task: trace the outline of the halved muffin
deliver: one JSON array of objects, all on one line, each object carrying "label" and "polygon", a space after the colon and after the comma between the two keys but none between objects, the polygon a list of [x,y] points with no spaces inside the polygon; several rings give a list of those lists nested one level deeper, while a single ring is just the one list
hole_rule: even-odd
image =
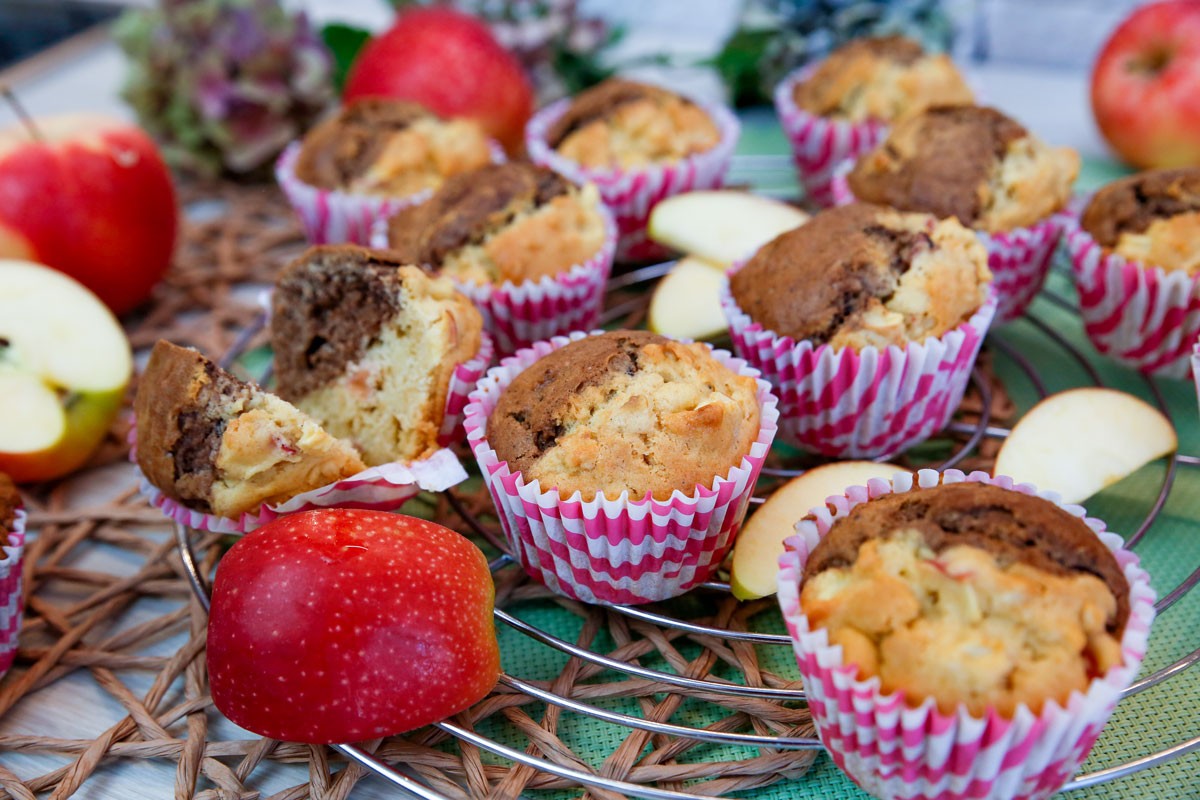
[{"label": "halved muffin", "polygon": [[1101,246],[1126,258],[1146,265],[1195,274],[1200,273],[1200,167],[1147,171],[1126,177],[1104,187],[1095,194],[1082,214],[1081,225]]}]

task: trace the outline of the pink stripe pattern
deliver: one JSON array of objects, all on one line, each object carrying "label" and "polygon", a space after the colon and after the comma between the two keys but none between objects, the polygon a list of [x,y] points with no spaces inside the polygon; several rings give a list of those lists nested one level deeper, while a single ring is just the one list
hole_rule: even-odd
[{"label": "pink stripe pattern", "polygon": [[808,65],[791,73],[775,87],[774,106],[792,150],[799,181],[807,196],[820,206],[828,207],[836,204],[835,179],[850,168],[854,160],[873,149],[884,141],[889,131],[887,124],[879,120],[871,119],[858,123],[818,116],[798,107],[794,100],[795,86],[810,75],[817,65]]},{"label": "pink stripe pattern", "polygon": [[[667,500],[629,498],[627,493],[614,500],[601,494],[587,502],[578,493],[563,499],[555,488],[543,491],[537,481],[527,483],[521,474],[512,472],[487,442],[487,422],[502,392],[517,375],[547,353],[590,334],[577,332],[525,348],[490,370],[471,395],[466,414],[467,437],[497,509],[512,554],[532,577],[563,596],[590,603],[613,604],[640,604],[678,596],[711,577],[727,554],[743,521],[755,483],[775,435],[778,416],[775,399],[765,381],[757,380],[761,430],[749,453],[726,473],[688,495],[678,490]],[[758,373],[725,351],[713,350],[714,357],[733,370],[757,378]]]},{"label": "pink stripe pattern", "polygon": [[1128,260],[1119,254],[1108,252],[1083,229],[1075,218],[1063,215],[1066,247],[1070,256],[1086,333],[1097,350],[1124,365],[1146,373],[1175,378],[1186,378],[1189,367],[1189,355],[1200,331],[1200,276],[1192,276],[1181,270],[1169,270]]},{"label": "pink stripe pattern", "polygon": [[[768,380],[779,398],[781,438],[806,449],[833,457],[875,458],[888,456],[918,444],[945,427],[961,401],[980,347],[996,309],[994,294],[968,321],[943,336],[884,349],[868,347],[858,351],[779,336],[751,319],[737,306],[726,279],[720,294],[735,352]],[[727,274],[732,275],[741,265],[736,265]]]},{"label": "pink stripe pattern", "polygon": [[495,356],[495,348],[490,336],[486,332],[482,334],[480,348],[473,358],[456,366],[449,383],[444,413],[438,437],[438,445],[445,447],[462,440],[465,436],[463,425],[466,404],[470,393],[491,364]]},{"label": "pink stripe pattern", "polygon": [[689,191],[721,188],[740,134],[740,125],[735,115],[723,106],[696,101],[717,125],[720,135],[718,143],[711,149],[668,164],[657,164],[635,169],[588,169],[562,156],[547,143],[546,135],[550,127],[568,108],[571,98],[565,98],[537,112],[527,124],[525,135],[528,156],[533,162],[551,169],[577,184],[590,183],[596,185],[603,201],[613,212],[618,232],[617,259],[623,261],[642,261],[664,258],[669,252],[647,238],[645,232],[646,224],[653,206],[667,197]]},{"label": "pink stripe pattern", "polygon": [[18,645],[18,639],[23,613],[23,553],[26,535],[27,514],[21,507],[15,510],[13,528],[8,534],[0,556],[0,676],[4,675],[12,665]]},{"label": "pink stripe pattern", "polygon": [[[826,502],[796,524],[796,534],[786,541],[778,575],[778,599],[790,636],[820,738],[836,764],[873,797],[894,800],[1040,800],[1054,794],[1081,766],[1124,690],[1136,676],[1144,655],[1153,618],[1155,595],[1137,557],[1098,520],[1085,517],[1082,507],[1059,503],[1057,495],[980,472],[921,470],[917,475],[897,474],[892,481],[874,479]],[[961,709],[953,714],[941,714],[930,697],[917,707],[908,707],[903,692],[883,693],[878,677],[859,681],[856,667],[844,663],[842,647],[830,645],[826,630],[812,628],[799,603],[801,576],[809,554],[837,519],[844,517],[853,507],[886,494],[963,481],[991,484],[1052,500],[1073,515],[1081,517],[1113,553],[1129,582],[1131,611],[1120,642],[1124,662],[1091,682],[1084,692],[1073,692],[1065,706],[1050,700],[1038,715],[1022,705],[1009,720],[992,711],[982,718]]]},{"label": "pink stripe pattern", "polygon": [[1198,400],[1200,400],[1200,339],[1194,344],[1191,359],[1191,366],[1193,378],[1197,392]]}]

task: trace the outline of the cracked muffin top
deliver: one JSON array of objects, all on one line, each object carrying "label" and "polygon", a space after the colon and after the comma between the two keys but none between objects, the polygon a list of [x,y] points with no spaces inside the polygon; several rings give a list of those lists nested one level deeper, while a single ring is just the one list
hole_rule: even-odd
[{"label": "cracked muffin top", "polygon": [[1072,186],[1079,170],[1079,158],[1073,149],[1048,147],[1017,122],[992,108],[974,106],[934,107],[898,123],[879,147],[859,158],[846,180],[858,200],[886,205],[905,211],[922,211],[941,217],[955,217],[965,226],[990,232],[1003,231],[1032,224],[1062,209],[1070,197]]},{"label": "cracked muffin top", "polygon": [[798,107],[816,115],[858,122],[868,119],[892,122],[933,106],[969,104],[973,102],[973,94],[955,65],[946,54],[927,54],[918,42],[902,36],[856,38],[833,51],[806,80],[796,83],[792,97]]},{"label": "cracked muffin top", "polygon": [[991,277],[986,253],[976,236],[953,219],[939,220],[928,214],[902,213],[883,207],[857,203],[820,212],[803,225],[785,233],[765,245],[731,279],[731,295],[745,314],[778,335],[830,345],[835,348],[898,345],[939,336],[963,323],[985,302]]},{"label": "cracked muffin top", "polygon": [[543,492],[556,487],[564,499],[578,491],[586,502],[600,493],[613,500],[628,491],[630,499],[668,499],[675,490],[691,495],[698,484],[708,486],[742,460],[758,436],[760,419],[756,380],[737,374],[717,361],[703,344],[686,344],[644,331],[613,331],[580,339],[550,353],[519,374],[503,392],[488,421],[487,438],[499,458],[528,482],[538,481]]},{"label": "cracked muffin top", "polygon": [[1081,216],[1081,226],[1102,246],[1131,260],[1169,270],[1183,270],[1191,274],[1200,273],[1200,167],[1154,170],[1132,175],[1105,186],[1094,195]]}]

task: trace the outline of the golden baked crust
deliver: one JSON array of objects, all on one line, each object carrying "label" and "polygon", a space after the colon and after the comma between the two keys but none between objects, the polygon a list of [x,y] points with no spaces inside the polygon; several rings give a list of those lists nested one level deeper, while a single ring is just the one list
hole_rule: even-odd
[{"label": "golden baked crust", "polygon": [[15,521],[15,512],[22,504],[21,497],[12,480],[7,474],[0,472],[0,532],[10,532],[14,529]]},{"label": "golden baked crust", "polygon": [[585,501],[601,493],[614,499],[627,490],[632,500],[650,496],[667,500],[675,489],[691,495],[698,484],[707,486],[742,460],[759,434],[759,413],[756,382],[721,365],[702,344],[685,344],[642,331],[616,331],[580,339],[547,355],[518,375],[503,393],[488,422],[488,440],[500,459],[528,482],[537,481],[544,492],[556,487],[564,499],[578,490]]},{"label": "golden baked crust", "polygon": [[271,332],[279,394],[318,421],[330,434],[354,443],[369,466],[422,458],[435,452],[451,378],[457,365],[475,356],[481,344],[482,318],[470,300],[455,290],[449,279],[429,277],[416,267],[404,265],[387,253],[350,245],[328,245],[311,248],[282,272],[274,290]]},{"label": "golden baked crust", "polygon": [[158,340],[139,383],[135,402],[138,464],[150,482],[168,496],[193,509],[230,517],[257,510],[263,503],[277,503],[361,471],[366,467],[351,447],[331,437],[313,421],[282,400],[238,380],[195,351]]},{"label": "golden baked crust", "polygon": [[933,106],[970,104],[974,101],[973,94],[953,62],[945,55],[926,54],[916,41],[900,36],[855,39],[832,52],[806,80],[797,83],[792,94],[797,106],[813,114],[856,122],[872,119],[893,122]]},{"label": "golden baked crust", "polygon": [[719,142],[720,134],[715,123],[702,108],[686,98],[659,87],[617,78],[611,78],[577,95],[566,111],[551,127],[547,134],[547,143],[565,157],[585,167],[596,169],[621,168],[625,169],[675,161],[711,149]]},{"label": "golden baked crust", "polygon": [[1200,167],[1156,170],[1139,173],[1108,184],[1095,194],[1081,216],[1081,225],[1102,246],[1129,259],[1170,270],[1183,270],[1191,274],[1200,273]]},{"label": "golden baked crust", "polygon": [[976,106],[934,107],[898,123],[880,146],[859,158],[847,179],[856,198],[908,211],[924,211],[940,217],[956,217],[963,225],[994,233],[1030,225],[1064,208],[1079,170],[1079,157],[1073,149],[1048,147],[1015,121],[994,109]]},{"label": "golden baked crust", "polygon": [[389,245],[398,259],[434,269],[455,278],[482,284],[525,281],[558,275],[598,254],[604,242],[605,230],[598,193],[591,183],[579,188],[552,171],[525,161],[488,166],[450,179],[429,201],[406,209],[392,217],[388,226]]},{"label": "golden baked crust", "polygon": [[912,706],[931,696],[944,714],[963,704],[976,716],[991,708],[1008,717],[1022,703],[1037,713],[1050,698],[1064,704],[1070,694],[1121,661],[1119,640],[1129,613],[1129,586],[1115,558],[1086,524],[1048,501],[986,484],[952,484],[884,496],[860,505],[834,525],[806,562],[800,603],[811,624],[829,631],[831,642],[841,645],[846,662],[858,665],[860,678],[879,675],[884,692],[903,690]]},{"label": "golden baked crust", "polygon": [[295,169],[296,175],[302,181],[321,188],[368,194],[406,196],[441,185],[445,178],[489,163],[491,155],[486,137],[476,122],[464,119],[442,120],[416,103],[378,98],[368,98],[349,103],[335,116],[320,123],[305,136]]},{"label": "golden baked crust", "polygon": [[819,212],[804,225],[783,234],[764,246],[731,280],[731,293],[740,308],[752,319],[777,334],[838,348],[897,345],[939,336],[965,322],[985,301],[991,276],[985,251],[974,234],[952,219],[938,220],[928,214],[904,214],[882,207],[858,203]]}]

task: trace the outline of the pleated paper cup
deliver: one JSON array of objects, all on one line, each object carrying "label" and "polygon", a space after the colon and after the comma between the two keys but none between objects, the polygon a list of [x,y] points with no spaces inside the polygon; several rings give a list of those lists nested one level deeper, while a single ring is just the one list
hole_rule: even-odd
[{"label": "pleated paper cup", "polygon": [[1191,366],[1193,378],[1197,391],[1198,401],[1200,401],[1200,340],[1194,344],[1191,359]]},{"label": "pleated paper cup", "polygon": [[[775,434],[778,414],[768,383],[757,379],[761,430],[747,455],[727,472],[689,493],[676,490],[668,500],[630,498],[627,491],[615,500],[598,493],[594,500],[584,501],[579,491],[564,499],[554,487],[544,492],[537,481],[528,482],[499,458],[487,439],[487,422],[503,391],[517,375],[548,353],[591,334],[578,332],[521,350],[489,371],[472,393],[465,424],[469,442],[492,497],[512,553],[529,575],[561,595],[593,604],[641,604],[678,596],[709,579],[721,564],[741,526],[756,481]],[[757,372],[725,351],[711,350],[717,360],[739,374],[757,378]]]},{"label": "pleated paper cup", "polygon": [[665,258],[670,251],[646,238],[646,225],[653,206],[667,197],[689,191],[722,188],[740,133],[740,125],[736,116],[724,106],[694,101],[716,123],[720,136],[718,143],[710,149],[673,162],[626,169],[597,169],[584,167],[562,156],[547,143],[546,136],[551,126],[569,107],[572,99],[564,98],[539,111],[530,119],[525,132],[528,157],[535,163],[549,168],[580,185],[590,182],[596,185],[603,201],[613,211],[618,231],[617,259],[621,261],[645,261]]},{"label": "pleated paper cup", "polygon": [[0,556],[0,676],[7,672],[13,662],[18,644],[18,638],[23,612],[23,589],[22,580],[23,554],[26,532],[27,514],[22,508],[16,508],[13,529],[8,534]]},{"label": "pleated paper cup", "polygon": [[1097,350],[1124,365],[1145,373],[1174,378],[1186,378],[1193,345],[1200,333],[1200,276],[1193,276],[1182,270],[1169,270],[1129,260],[1116,253],[1108,252],[1071,217],[1064,217],[1066,249],[1070,255],[1085,331]]},{"label": "pleated paper cup", "polygon": [[885,122],[874,119],[857,122],[819,116],[798,107],[793,99],[796,85],[806,79],[816,69],[816,65],[808,65],[792,72],[777,85],[774,92],[774,106],[790,145],[799,180],[808,198],[822,207],[835,206],[835,179],[850,166],[853,161],[882,143],[889,133],[889,126]]},{"label": "pleated paper cup", "polygon": [[491,364],[495,356],[495,348],[490,336],[486,332],[482,334],[480,348],[474,357],[456,366],[449,383],[442,423],[437,440],[439,445],[445,447],[464,439],[465,433],[463,426],[466,405],[470,393]]},{"label": "pleated paper cup", "polygon": [[[851,487],[843,497],[833,497],[796,525],[796,534],[786,541],[778,575],[778,599],[793,645],[818,734],[836,764],[870,795],[888,800],[1039,800],[1055,793],[1081,766],[1122,694],[1138,673],[1155,613],[1153,589],[1135,554],[1125,549],[1121,537],[1106,531],[1102,521],[1085,517],[1081,507],[1062,504],[1054,493],[1039,493],[1034,487],[978,472],[921,470],[917,475],[899,474],[890,482],[873,478],[866,487]],[[992,712],[981,718],[962,708],[951,714],[940,713],[931,697],[916,707],[907,706],[903,692],[883,693],[878,676],[859,681],[856,666],[845,664],[841,647],[830,644],[826,630],[812,628],[800,605],[800,582],[809,554],[835,523],[857,505],[887,494],[964,481],[990,484],[1051,500],[1068,512],[1083,519],[1115,556],[1130,586],[1130,614],[1121,638],[1122,663],[1092,681],[1084,691],[1072,692],[1064,707],[1051,699],[1037,715],[1022,704],[1009,719]]]},{"label": "pleated paper cup", "polygon": [[[729,322],[734,351],[770,383],[779,399],[781,438],[800,447],[832,457],[877,458],[889,456],[916,445],[944,428],[961,402],[976,358],[997,306],[993,294],[969,320],[941,336],[899,346],[838,349],[781,336],[754,321],[735,303],[727,279],[720,290],[721,305]],[[729,271],[730,276],[740,269],[740,264]]]}]

